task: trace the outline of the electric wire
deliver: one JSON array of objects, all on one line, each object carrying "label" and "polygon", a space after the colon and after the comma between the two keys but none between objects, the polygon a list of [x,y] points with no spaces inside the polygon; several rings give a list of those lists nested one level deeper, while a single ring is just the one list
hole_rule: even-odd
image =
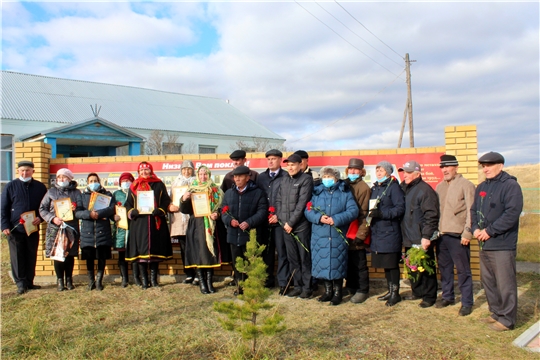
[{"label": "electric wire", "polygon": [[325,26],[350,45],[365,56],[390,73],[395,76],[399,76],[378,62],[362,51],[357,47],[347,40],[333,29],[317,17],[308,10],[301,5],[299,4],[297,0],[294,0],[300,7],[308,13]]},{"label": "electric wire", "polygon": [[406,70],[404,68],[401,73],[398,75],[389,83],[379,91],[371,98],[358,107],[354,109],[340,118],[335,120],[332,122],[324,126],[316,131],[294,140],[287,140],[287,143],[294,143],[309,137],[331,126],[344,119],[350,115],[354,113],[372,101],[380,94],[384,91],[398,79]]},{"label": "electric wire", "polygon": [[398,53],[392,48],[379,38],[364,25],[358,20],[348,11],[336,0],[334,0],[341,8],[363,27],[376,38],[383,44],[386,46],[402,59],[404,60],[404,57],[402,56]]},{"label": "electric wire", "polygon": [[363,41],[372,48],[384,56],[391,61],[398,65],[398,66],[402,67],[402,64],[399,63],[395,61],[385,54],[373,46],[366,40],[356,33],[341,21],[327,10],[323,7],[317,2],[316,3],[317,5],[326,12],[347,29]]}]

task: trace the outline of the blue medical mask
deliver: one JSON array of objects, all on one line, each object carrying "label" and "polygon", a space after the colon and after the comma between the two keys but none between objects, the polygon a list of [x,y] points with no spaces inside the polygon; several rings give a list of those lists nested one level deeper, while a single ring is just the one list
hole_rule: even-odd
[{"label": "blue medical mask", "polygon": [[68,186],[70,182],[69,181],[65,181],[61,182],[62,181],[57,181],[56,183],[59,187],[63,187],[64,188]]},{"label": "blue medical mask", "polygon": [[125,190],[129,189],[132,183],[130,182],[124,182],[122,183],[121,184],[121,188]]},{"label": "blue medical mask", "polygon": [[30,177],[23,178],[25,177],[20,176],[19,179],[24,182],[28,182],[32,179],[31,175]]},{"label": "blue medical mask", "polygon": [[333,186],[335,184],[335,180],[331,178],[323,178],[322,181],[323,185],[328,188]]},{"label": "blue medical mask", "polygon": [[381,183],[385,181],[385,180],[389,178],[386,176],[382,177],[384,178],[378,179],[377,178],[377,182]]},{"label": "blue medical mask", "polygon": [[357,180],[360,176],[359,174],[348,174],[348,178],[352,181],[353,181]]},{"label": "blue medical mask", "polygon": [[92,183],[88,185],[88,187],[91,191],[95,191],[99,189],[100,188],[100,184],[98,183]]}]

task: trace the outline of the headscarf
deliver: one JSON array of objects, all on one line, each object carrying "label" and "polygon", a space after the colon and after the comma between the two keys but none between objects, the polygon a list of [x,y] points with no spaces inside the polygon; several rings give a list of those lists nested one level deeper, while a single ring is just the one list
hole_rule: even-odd
[{"label": "headscarf", "polygon": [[132,174],[129,172],[125,172],[120,175],[119,180],[120,184],[122,181],[123,180],[129,180],[130,182],[134,182],[134,178]]},{"label": "headscarf", "polygon": [[[150,183],[161,182],[161,180],[154,174],[152,165],[144,161],[139,164],[138,169],[138,173],[142,169],[150,169],[151,173],[148,178],[144,178],[140,176],[131,184],[130,189],[136,198],[137,195],[137,191],[153,191],[149,184]],[[161,223],[161,218],[158,216],[155,217],[156,223],[156,227],[159,231]],[[158,207],[157,200],[154,195],[154,206],[155,210]]]},{"label": "headscarf", "polygon": [[[193,192],[206,192],[210,202],[210,209],[212,213],[220,207],[223,199],[223,192],[211,179],[211,172],[206,166],[202,165],[196,170],[196,178],[188,189]],[[204,216],[205,236],[207,247],[213,256],[216,256],[214,246],[214,241],[215,221],[208,216]],[[205,168],[209,178],[207,182],[201,183],[198,177],[199,172],[201,168]]]}]

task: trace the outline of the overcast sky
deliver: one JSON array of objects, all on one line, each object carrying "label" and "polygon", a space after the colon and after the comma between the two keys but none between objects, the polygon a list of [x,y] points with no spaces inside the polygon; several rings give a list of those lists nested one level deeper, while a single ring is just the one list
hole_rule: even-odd
[{"label": "overcast sky", "polygon": [[[415,61],[411,66],[415,146],[444,146],[444,126],[474,124],[478,125],[479,153],[499,150],[507,159],[507,164],[538,163],[539,156],[539,2],[506,3],[490,2],[471,3],[337,2],[175,2],[138,3],[116,2],[24,3],[2,1],[2,70],[140,87],[226,99],[245,114],[287,139],[286,147],[295,150],[395,148],[397,144],[407,95],[404,68],[405,52]],[[406,131],[402,146],[410,146]]]}]

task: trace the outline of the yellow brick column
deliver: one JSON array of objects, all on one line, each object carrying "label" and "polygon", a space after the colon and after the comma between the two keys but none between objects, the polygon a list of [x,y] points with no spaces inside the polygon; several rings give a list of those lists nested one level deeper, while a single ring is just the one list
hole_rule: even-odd
[{"label": "yellow brick column", "polygon": [[[447,154],[456,156],[459,163],[459,172],[466,178],[470,180],[473,184],[478,185],[478,154],[477,131],[476,125],[469,125],[467,126],[451,126],[445,127],[445,142]],[[473,281],[480,281],[479,249],[477,240],[474,239],[471,243],[471,268]]]},{"label": "yellow brick column", "polygon": [[[51,145],[39,142],[19,142],[15,144],[15,159],[14,163],[16,168],[18,162],[22,160],[30,160],[35,164],[33,178],[45,184],[48,189],[49,187],[49,167],[52,151]],[[46,223],[42,223],[40,226],[39,236],[40,240],[38,251],[36,267],[36,283],[42,282],[44,281],[38,277],[54,277],[54,269],[51,260],[44,258],[44,250]]]}]

